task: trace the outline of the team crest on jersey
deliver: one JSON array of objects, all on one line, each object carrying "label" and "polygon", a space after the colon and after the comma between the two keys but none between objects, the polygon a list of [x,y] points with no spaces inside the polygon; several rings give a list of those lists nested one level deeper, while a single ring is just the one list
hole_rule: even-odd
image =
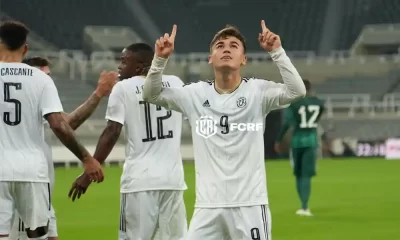
[{"label": "team crest on jersey", "polygon": [[237,107],[241,108],[245,107],[247,103],[246,98],[242,97],[240,97],[237,101]]},{"label": "team crest on jersey", "polygon": [[217,121],[213,120],[214,119],[210,116],[201,116],[199,120],[196,121],[196,133],[201,136],[205,138],[208,138],[216,134],[217,132]]}]

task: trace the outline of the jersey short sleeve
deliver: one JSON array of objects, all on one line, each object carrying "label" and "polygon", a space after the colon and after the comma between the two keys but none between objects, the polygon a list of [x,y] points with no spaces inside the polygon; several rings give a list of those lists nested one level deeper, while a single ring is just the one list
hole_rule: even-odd
[{"label": "jersey short sleeve", "polygon": [[57,89],[52,79],[48,76],[44,74],[40,74],[40,77],[45,78],[45,82],[43,90],[40,101],[40,109],[42,113],[42,117],[50,113],[59,112],[63,112],[63,108],[59,97]]},{"label": "jersey short sleeve", "polygon": [[280,101],[281,96],[283,95],[286,89],[286,87],[284,84],[266,80],[260,79],[254,79],[254,82],[256,86],[256,91],[259,91],[259,93],[261,97],[263,114],[267,114],[269,112],[273,110],[285,108],[289,106],[291,104],[281,104]]},{"label": "jersey short sleeve", "polygon": [[107,109],[106,114],[106,119],[112,121],[117,122],[123,125],[125,121],[125,117],[126,111],[124,91],[123,89],[122,82],[118,82],[113,88],[111,93],[109,97]]}]

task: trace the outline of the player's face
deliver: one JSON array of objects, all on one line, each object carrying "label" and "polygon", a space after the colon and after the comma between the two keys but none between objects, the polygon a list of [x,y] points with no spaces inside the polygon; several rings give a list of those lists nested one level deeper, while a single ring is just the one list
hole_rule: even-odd
[{"label": "player's face", "polygon": [[244,49],[243,45],[240,40],[235,37],[228,37],[226,38],[222,38],[216,41],[211,50],[211,54],[209,57],[209,63],[212,64],[215,69],[219,69],[236,70],[242,66],[246,64],[247,58],[244,53]]},{"label": "player's face", "polygon": [[140,74],[142,70],[142,65],[141,63],[137,61],[137,58],[134,53],[126,49],[124,49],[121,54],[119,66],[118,64],[118,71],[120,80],[126,79],[130,78],[134,76],[140,75]]}]

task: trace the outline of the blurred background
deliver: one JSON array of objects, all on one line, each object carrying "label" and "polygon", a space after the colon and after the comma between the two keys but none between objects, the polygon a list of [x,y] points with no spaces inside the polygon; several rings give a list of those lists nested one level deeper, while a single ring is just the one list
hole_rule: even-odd
[{"label": "blurred background", "polygon": [[[179,28],[176,43],[176,52],[169,62],[167,73],[177,75],[186,82],[213,78],[213,72],[207,61],[209,42],[216,31],[228,24],[238,26],[247,39],[249,63],[243,70],[243,76],[262,78],[275,81],[281,81],[279,72],[266,53],[262,52],[257,41],[261,18],[265,19],[269,28],[281,36],[284,47],[302,76],[310,80],[317,95],[326,101],[327,110],[320,127],[322,139],[321,157],[353,156],[366,157],[386,156],[385,140],[400,136],[400,125],[397,120],[400,114],[400,0],[248,0],[244,1],[238,0],[87,0],[1,0],[0,4],[1,18],[23,21],[32,31],[29,38],[30,55],[45,56],[51,60],[53,75],[66,111],[71,111],[83,102],[93,90],[100,72],[104,70],[116,70],[120,53],[124,47],[136,42],[146,42],[152,45],[158,37],[171,30],[172,24],[178,24]],[[95,143],[103,126],[107,100],[104,100],[93,116],[78,131],[78,136],[88,144]],[[266,131],[266,158],[277,158],[271,146],[279,126],[280,112],[270,114]],[[190,159],[191,135],[185,125],[183,143],[190,149],[183,155]]]},{"label": "blurred background", "polygon": [[[273,234],[277,240],[317,240],[400,239],[399,176],[400,161],[385,161],[383,158],[400,159],[400,102],[400,0],[111,0],[0,0],[0,18],[20,20],[31,29],[29,55],[46,57],[51,61],[53,76],[66,112],[70,112],[86,100],[95,88],[99,74],[104,70],[116,70],[120,53],[123,48],[135,42],[145,42],[152,45],[158,37],[171,30],[173,23],[178,25],[175,54],[170,58],[166,73],[176,75],[186,82],[213,78],[213,71],[207,63],[209,44],[214,34],[227,24],[237,25],[248,40],[248,64],[243,70],[243,77],[255,77],[281,82],[279,71],[270,58],[258,45],[257,37],[260,30],[260,20],[264,19],[270,29],[281,36],[284,48],[303,78],[309,79],[317,96],[325,100],[327,110],[320,125],[321,144],[320,158],[332,159],[318,162],[318,177],[314,180],[311,207],[315,216],[311,219],[296,218],[294,212],[299,206],[289,163],[284,161],[267,161],[268,188],[274,221]],[[57,184],[53,198],[59,222],[59,231],[62,239],[116,239],[119,220],[119,181],[121,167],[106,168],[106,181],[93,189],[76,203],[71,203],[66,196],[74,178],[82,171],[78,168],[58,168],[56,172]],[[107,102],[105,98],[94,114],[76,133],[92,153],[106,123],[104,119]],[[265,143],[265,159],[285,158],[273,152],[273,144],[281,123],[281,110],[269,114],[266,120]],[[195,170],[189,161],[184,165],[187,188],[185,199],[189,219],[193,211]],[[77,163],[76,158],[53,137],[53,156],[56,164],[68,167]],[[182,140],[182,155],[185,160],[193,160],[193,151],[189,127],[185,122]],[[109,157],[108,164],[122,164],[124,159],[124,135]]]}]

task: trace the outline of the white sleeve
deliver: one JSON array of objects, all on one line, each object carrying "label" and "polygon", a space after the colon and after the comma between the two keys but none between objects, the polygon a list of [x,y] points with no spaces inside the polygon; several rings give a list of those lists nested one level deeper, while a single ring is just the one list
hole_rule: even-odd
[{"label": "white sleeve", "polygon": [[162,87],[162,76],[163,72],[168,60],[160,57],[154,57],[153,61],[145,82],[142,95],[144,101],[167,108],[173,110],[180,112],[185,113],[185,106],[191,98],[188,97],[187,88],[185,87]]},{"label": "white sleeve", "polygon": [[126,108],[125,105],[125,97],[122,85],[121,83],[117,83],[113,88],[111,93],[109,97],[106,114],[106,119],[112,121],[117,122],[123,125],[124,125],[125,119]]},{"label": "white sleeve", "polygon": [[40,109],[43,117],[48,114],[51,113],[59,112],[63,112],[63,108],[59,97],[57,89],[53,81],[49,76],[45,75],[42,75],[47,78],[42,93],[40,101]]},{"label": "white sleeve", "polygon": [[273,60],[278,67],[284,83],[276,83],[271,81],[261,80],[256,81],[258,85],[257,87],[261,92],[263,108],[263,112],[267,113],[272,110],[287,107],[288,105],[296,100],[305,96],[306,92],[305,86],[302,79],[297,70],[292,63],[289,58],[286,54],[283,48],[278,48],[270,53]]}]

